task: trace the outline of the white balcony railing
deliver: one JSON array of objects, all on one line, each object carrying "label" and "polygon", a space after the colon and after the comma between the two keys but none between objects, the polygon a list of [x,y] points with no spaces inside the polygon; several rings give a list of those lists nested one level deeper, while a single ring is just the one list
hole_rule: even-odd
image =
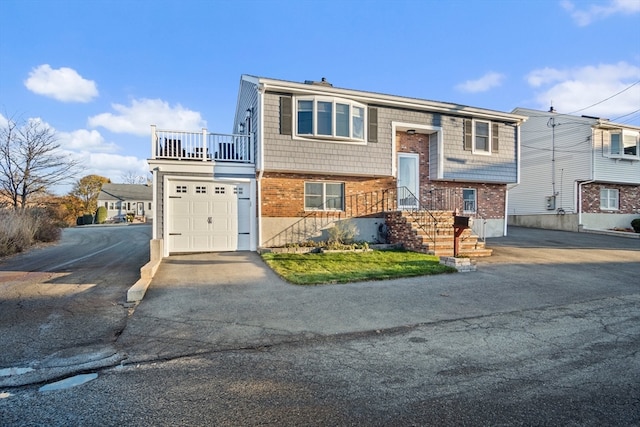
[{"label": "white balcony railing", "polygon": [[217,161],[247,163],[254,163],[254,145],[250,135],[234,134],[223,134],[209,133],[205,128],[200,132],[195,132],[164,130],[158,130],[155,125],[151,125],[151,147],[152,159],[191,160],[196,161]]}]

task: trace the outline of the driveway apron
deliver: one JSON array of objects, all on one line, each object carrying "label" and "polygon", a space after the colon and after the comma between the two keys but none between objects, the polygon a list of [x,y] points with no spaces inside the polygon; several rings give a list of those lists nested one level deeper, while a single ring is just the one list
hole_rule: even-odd
[{"label": "driveway apron", "polygon": [[487,246],[495,249],[492,257],[478,260],[477,272],[335,285],[299,286],[287,283],[269,269],[257,253],[251,252],[234,252],[176,255],[163,260],[143,300],[136,308],[118,342],[132,363],[230,349],[254,348],[315,339],[334,339],[353,334],[375,334],[389,330],[406,329],[425,324],[569,304],[604,298],[612,298],[637,294],[640,290],[640,240],[614,236],[518,228],[512,227],[508,237],[489,239]]}]

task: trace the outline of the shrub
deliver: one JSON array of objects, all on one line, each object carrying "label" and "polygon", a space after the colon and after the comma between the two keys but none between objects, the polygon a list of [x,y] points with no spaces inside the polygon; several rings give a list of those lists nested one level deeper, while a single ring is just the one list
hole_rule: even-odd
[{"label": "shrub", "polygon": [[329,236],[328,243],[333,244],[337,243],[342,244],[348,244],[353,242],[354,237],[358,234],[359,230],[354,222],[349,220],[345,220],[338,222],[332,227],[327,230]]},{"label": "shrub", "polygon": [[84,214],[82,218],[83,218],[82,223],[84,225],[93,224],[93,215],[91,214]]},{"label": "shrub", "polygon": [[61,235],[61,231],[54,218],[49,217],[44,209],[31,209],[18,211],[12,210],[0,210],[0,256],[6,256],[24,251],[37,242],[50,242],[58,240]]},{"label": "shrub", "polygon": [[31,218],[13,210],[2,210],[0,213],[0,256],[4,256],[16,253],[21,252],[31,245],[33,237],[33,232],[31,224]]},{"label": "shrub", "polygon": [[631,225],[634,230],[636,233],[640,233],[640,218],[637,218],[631,221]]},{"label": "shrub", "polygon": [[97,208],[96,217],[96,223],[99,224],[104,224],[107,218],[107,210],[105,206],[101,206]]}]

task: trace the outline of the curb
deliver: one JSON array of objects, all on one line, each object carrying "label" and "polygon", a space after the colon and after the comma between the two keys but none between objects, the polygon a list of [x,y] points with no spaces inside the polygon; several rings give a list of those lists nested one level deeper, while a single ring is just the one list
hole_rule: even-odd
[{"label": "curb", "polygon": [[161,239],[152,239],[150,242],[150,261],[140,269],[140,279],[132,286],[127,290],[127,302],[131,303],[138,302],[142,300],[162,260],[163,242]]}]

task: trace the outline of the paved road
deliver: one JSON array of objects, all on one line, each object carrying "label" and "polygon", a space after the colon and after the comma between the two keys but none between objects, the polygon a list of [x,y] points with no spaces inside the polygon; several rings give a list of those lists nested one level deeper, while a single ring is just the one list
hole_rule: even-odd
[{"label": "paved road", "polygon": [[78,356],[104,358],[114,354],[113,343],[125,327],[128,314],[126,303],[126,291],[139,277],[139,270],[149,259],[149,241],[152,228],[148,225],[131,225],[127,226],[90,226],[65,229],[60,243],[0,260],[0,336],[2,340],[0,355],[0,369],[20,366],[65,365],[64,359],[69,358],[68,364],[76,364]]},{"label": "paved road", "polygon": [[92,369],[97,378],[81,386],[55,391],[38,391],[41,384],[0,390],[0,418],[12,425],[370,425],[640,425],[640,240],[513,228],[510,237],[490,240],[495,256],[479,262],[475,273],[331,286],[297,287],[279,281],[253,253],[199,254],[172,257],[164,260],[144,300],[136,309],[116,344],[127,357],[105,369]]}]

